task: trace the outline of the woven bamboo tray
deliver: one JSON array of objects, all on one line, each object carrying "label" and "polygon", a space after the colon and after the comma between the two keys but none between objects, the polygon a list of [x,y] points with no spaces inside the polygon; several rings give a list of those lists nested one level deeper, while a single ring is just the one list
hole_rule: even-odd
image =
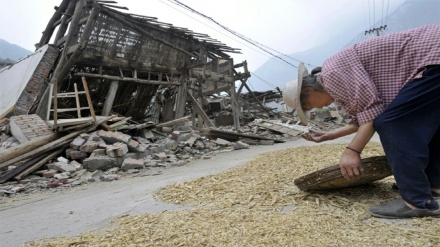
[{"label": "woven bamboo tray", "polygon": [[294,180],[294,184],[300,189],[306,191],[311,191],[328,190],[362,185],[376,181],[392,175],[392,172],[388,162],[385,156],[377,156],[362,159],[362,164],[364,171],[359,177],[349,180],[345,179],[342,175],[339,165],[334,165],[321,169],[298,178]]}]

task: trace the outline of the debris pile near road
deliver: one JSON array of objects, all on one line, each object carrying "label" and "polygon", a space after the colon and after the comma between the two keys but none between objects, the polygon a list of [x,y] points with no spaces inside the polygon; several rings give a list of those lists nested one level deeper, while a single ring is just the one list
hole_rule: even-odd
[{"label": "debris pile near road", "polygon": [[[1,128],[0,154],[3,154],[0,163],[0,196],[14,197],[20,194],[30,194],[54,188],[61,189],[98,181],[111,181],[120,179],[126,176],[147,176],[160,174],[164,169],[176,166],[183,166],[195,159],[209,159],[219,153],[248,148],[252,145],[271,145],[277,142],[282,142],[294,136],[269,130],[250,123],[241,127],[241,132],[235,132],[231,126],[225,126],[220,129],[205,129],[201,131],[194,130],[184,122],[174,126],[165,124],[156,125],[152,124],[145,124],[139,125],[133,124],[125,118],[118,118],[123,119],[109,125],[101,125],[110,129],[110,125],[121,130],[117,131],[100,129],[88,132],[79,130],[62,137],[58,134],[47,135],[22,144],[9,132],[9,120],[3,118]],[[36,158],[42,156],[47,157],[47,152],[51,156],[42,160],[43,162],[30,162]],[[30,146],[25,143],[31,143],[30,147],[40,149],[23,153],[24,148]],[[53,153],[47,151],[54,148],[54,143],[62,143]],[[22,174],[28,167],[34,167],[33,171]],[[53,138],[43,143],[39,140]]]},{"label": "debris pile near road", "polygon": [[[128,176],[148,176],[160,174],[163,170],[171,167],[184,165],[196,159],[209,159],[219,153],[247,148],[251,145],[272,145],[276,143],[297,139],[302,132],[293,123],[293,118],[282,112],[277,119],[261,119],[257,118],[241,126],[239,131],[235,131],[233,126],[228,125],[214,128],[195,130],[190,126],[189,116],[159,124],[148,123],[139,124],[126,117],[98,117],[98,124],[87,126],[69,133],[51,133],[44,130],[45,135],[20,143],[19,139],[26,139],[26,133],[35,134],[35,124],[39,117],[35,115],[29,115],[0,119],[0,197],[13,197],[18,195],[31,194],[56,188],[57,190],[98,181],[113,181]],[[318,117],[312,122],[331,124],[327,130],[342,124],[335,121],[324,121]],[[23,126],[19,126],[20,121],[24,121]]]}]

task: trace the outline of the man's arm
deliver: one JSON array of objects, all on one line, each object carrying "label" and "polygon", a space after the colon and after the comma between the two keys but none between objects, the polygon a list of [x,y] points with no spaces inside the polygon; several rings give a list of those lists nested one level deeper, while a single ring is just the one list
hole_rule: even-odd
[{"label": "man's arm", "polygon": [[330,140],[336,139],[354,133],[358,130],[358,126],[354,124],[351,124],[347,125],[329,132],[318,131],[314,130],[310,130],[310,133],[301,135],[303,138],[309,141],[317,142],[317,143]]},{"label": "man's arm", "polygon": [[346,179],[350,179],[360,175],[362,170],[360,154],[372,137],[375,131],[373,127],[373,122],[369,122],[359,127],[357,133],[353,139],[348,145],[346,150],[344,151],[340,160],[340,166],[342,174]]}]

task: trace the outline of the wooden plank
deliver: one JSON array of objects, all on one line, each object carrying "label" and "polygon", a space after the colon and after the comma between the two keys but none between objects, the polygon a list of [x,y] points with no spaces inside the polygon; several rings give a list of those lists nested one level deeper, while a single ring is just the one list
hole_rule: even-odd
[{"label": "wooden plank", "polygon": [[[7,173],[0,177],[0,184],[6,182],[12,178],[18,175],[20,176],[17,177],[23,177],[19,175],[20,174],[24,172],[28,172],[26,170],[36,164],[40,165],[35,169],[44,164],[49,160],[50,160],[52,156],[55,152],[53,152],[48,155],[45,154],[48,152],[46,152],[35,155],[36,156],[19,165],[15,168],[7,172]],[[62,148],[61,148],[60,152],[64,149]],[[58,153],[59,149],[55,151]],[[32,167],[31,170],[29,173],[32,172]]]},{"label": "wooden plank", "polygon": [[49,135],[40,137],[29,141],[19,145],[0,151],[0,164],[14,158],[23,154],[31,151],[39,147],[47,144],[61,137],[62,135],[58,133],[54,133]]},{"label": "wooden plank", "polygon": [[240,123],[239,119],[240,113],[240,108],[238,103],[238,99],[237,95],[235,91],[235,82],[233,82],[232,81],[230,90],[231,96],[231,101],[234,124],[235,130],[238,131],[240,130]]},{"label": "wooden plank", "polygon": [[132,119],[132,117],[126,117],[128,118],[121,119],[121,120],[114,123],[108,126],[111,128],[114,128],[118,126],[126,124],[128,121]]},{"label": "wooden plank", "polygon": [[175,119],[180,118],[184,116],[185,112],[185,107],[187,99],[187,94],[188,90],[187,86],[187,81],[186,81],[188,78],[187,71],[184,71],[179,78],[179,83],[180,83],[176,97],[174,109],[175,109]]},{"label": "wooden plank", "polygon": [[66,38],[68,37],[64,36],[57,40],[55,44],[57,46],[60,46],[66,42]]},{"label": "wooden plank", "polygon": [[[78,108],[69,108],[57,109],[57,111],[58,113],[65,112],[77,111],[78,109],[82,110],[86,110],[90,108],[88,107],[82,107]],[[54,111],[54,109],[50,110],[53,111]],[[57,121],[59,120],[58,118]]]},{"label": "wooden plank", "polygon": [[293,136],[297,136],[304,132],[294,129],[290,128],[290,127],[278,125],[278,124],[265,123],[263,124],[255,124],[258,126],[264,128],[281,133],[288,134]]},{"label": "wooden plank", "polygon": [[53,86],[53,84],[50,84],[49,89],[48,107],[47,113],[46,116],[46,121],[48,121],[50,117],[51,110],[52,104]]},{"label": "wooden plank", "polygon": [[[36,170],[49,161],[55,158],[55,156],[59,155],[64,149],[65,148],[60,148],[56,150],[45,155],[44,156],[41,160],[35,163],[23,171],[19,173],[15,176],[14,177],[15,180],[21,180],[28,175]],[[1,180],[0,182],[1,184]]]},{"label": "wooden plank", "polygon": [[[76,2],[74,1],[69,1],[69,5],[68,5],[67,9],[61,18],[61,22],[54,40],[55,45],[56,44],[60,43],[60,38],[61,40],[64,36],[65,37],[66,31],[68,27],[69,22],[73,21],[72,20],[72,16],[73,16],[76,5]],[[63,42],[65,42],[65,38],[64,40]]]},{"label": "wooden plank", "polygon": [[170,121],[164,123],[158,124],[157,123],[156,128],[166,127],[170,127],[185,123],[186,122],[192,117],[192,115],[188,115],[181,118]]},{"label": "wooden plank", "polygon": [[70,0],[63,0],[49,21],[44,31],[39,43],[36,46],[37,49],[43,46],[49,42],[55,28],[53,27],[54,23],[58,21],[62,16],[63,12],[67,9],[68,5],[70,2]]},{"label": "wooden plank", "polygon": [[82,77],[83,87],[84,85],[84,90],[86,91],[86,95],[90,110],[92,117],[94,120],[95,122],[96,120],[95,112],[94,110],[93,105],[89,92],[87,82],[85,78],[86,77]]},{"label": "wooden plank", "polygon": [[122,77],[106,75],[93,74],[89,73],[75,73],[75,76],[86,77],[95,78],[106,79],[116,81],[132,82],[144,84],[159,85],[181,85],[177,82],[172,82],[162,81],[150,80],[138,79],[126,77]]},{"label": "wooden plank", "polygon": [[74,88],[75,98],[77,109],[77,114],[78,118],[81,118],[81,114],[80,103],[78,94],[77,83],[74,83]]},{"label": "wooden plank", "polygon": [[[91,122],[93,122],[93,118],[91,117],[85,117],[83,118],[65,119],[59,119],[57,123],[57,124],[59,127],[75,125]],[[53,126],[53,121],[46,121],[47,125],[52,126]]]},{"label": "wooden plank", "polygon": [[53,96],[54,106],[53,114],[54,118],[54,129],[57,129],[57,93],[58,89],[57,84],[57,79],[55,79],[54,84]]},{"label": "wooden plank", "polygon": [[13,158],[2,163],[0,163],[0,169],[4,168],[17,163],[23,160],[31,158],[39,154],[54,150],[67,144],[71,142],[74,138],[83,133],[86,133],[92,131],[96,129],[96,127],[110,119],[114,117],[112,116],[105,118],[98,121],[93,125],[83,129],[73,132],[54,141],[39,147],[39,148],[34,149],[31,151],[23,154],[19,156]]},{"label": "wooden plank", "polygon": [[110,87],[107,93],[107,95],[101,114],[102,116],[106,116],[110,115],[111,109],[112,109],[116,94],[118,89],[119,83],[119,81],[112,80],[110,84]]},{"label": "wooden plank", "polygon": [[57,96],[59,98],[69,98],[76,97],[77,93],[79,96],[80,94],[84,94],[87,92],[83,91],[79,91],[76,93],[74,92],[58,93]]},{"label": "wooden plank", "polygon": [[272,140],[276,143],[281,143],[286,141],[281,140],[278,140],[261,136],[245,134],[240,133],[236,132],[227,131],[223,131],[216,129],[210,128],[208,131],[212,136],[221,138],[232,141],[236,141],[239,140],[240,137],[245,138],[260,140]]},{"label": "wooden plank", "polygon": [[207,126],[211,127],[215,127],[215,126],[210,120],[206,114],[203,110],[201,106],[199,105],[197,101],[192,95],[189,91],[188,94],[188,95],[195,108],[195,109],[199,115],[201,115],[204,121],[207,125]]}]

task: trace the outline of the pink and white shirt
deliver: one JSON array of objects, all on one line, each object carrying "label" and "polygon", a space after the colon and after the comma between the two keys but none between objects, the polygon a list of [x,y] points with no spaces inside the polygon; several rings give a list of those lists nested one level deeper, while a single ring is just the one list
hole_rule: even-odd
[{"label": "pink and white shirt", "polygon": [[425,66],[430,65],[440,64],[440,25],[428,25],[402,32],[389,34],[367,40],[345,49],[327,59],[323,65],[321,75],[319,79],[325,89],[346,112],[352,116],[352,123],[362,125],[372,121],[388,106],[407,82],[420,76]]}]

